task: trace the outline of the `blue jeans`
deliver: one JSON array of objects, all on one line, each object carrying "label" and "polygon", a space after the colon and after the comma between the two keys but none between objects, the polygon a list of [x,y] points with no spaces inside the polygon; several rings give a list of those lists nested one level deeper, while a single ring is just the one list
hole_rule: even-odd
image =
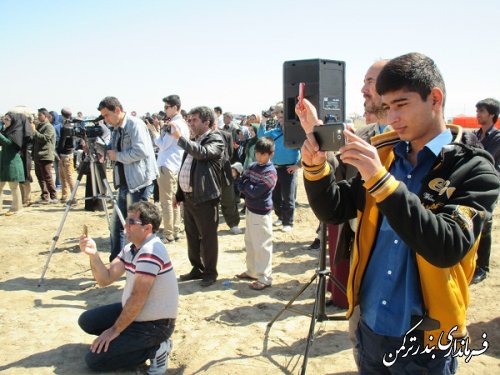
[{"label": "blue jeans", "polygon": [[[128,188],[120,186],[118,192],[117,205],[123,216],[125,218],[127,214],[127,209],[130,204],[142,201],[147,201],[149,198],[153,190],[153,183],[133,193],[129,193]],[[125,245],[125,240],[124,229],[115,210],[111,222],[111,247],[110,262],[116,257]]]},{"label": "blue jeans", "polygon": [[54,163],[55,179],[55,183],[56,187],[60,187],[61,185],[59,169],[59,160],[55,158]]},{"label": "blue jeans", "polygon": [[[175,322],[171,320],[163,319],[162,320],[146,322],[134,322],[127,327],[118,337],[111,341],[107,352],[102,352],[99,354],[89,351],[86,355],[85,360],[89,368],[95,371],[111,371],[119,369],[135,367],[143,363],[149,358],[153,358],[161,343],[170,337],[175,327]],[[80,317],[78,321],[79,326],[87,333],[98,336],[104,331],[112,326],[122,311],[122,306],[120,302],[115,304],[107,305],[84,312]]]},{"label": "blue jeans", "polygon": [[277,182],[272,194],[273,205],[275,213],[282,222],[284,226],[293,226],[296,193],[297,187],[297,170],[290,174],[287,170],[287,167],[276,166],[277,174]]},{"label": "blue jeans", "polygon": [[[359,365],[359,374],[411,374],[448,375],[455,374],[458,365],[456,358],[452,358],[451,356],[443,357],[444,352],[437,350],[424,354],[401,356],[389,367],[385,366],[383,362],[384,355],[388,358],[389,353],[394,353],[402,347],[403,337],[392,337],[379,335],[374,332],[360,319],[356,333]],[[423,331],[413,331],[407,339],[407,344],[410,336],[415,336],[417,340],[413,345],[419,345],[422,350],[425,346],[423,343]],[[430,358],[433,354],[437,357],[434,359]]]}]

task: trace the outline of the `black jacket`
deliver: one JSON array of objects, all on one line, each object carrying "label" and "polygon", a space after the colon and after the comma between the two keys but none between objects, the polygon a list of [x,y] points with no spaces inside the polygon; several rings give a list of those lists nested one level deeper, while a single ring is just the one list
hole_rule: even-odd
[{"label": "black jacket", "polygon": [[233,157],[234,150],[233,143],[233,139],[231,133],[223,130],[218,129],[214,131],[219,133],[223,138],[225,145],[225,149],[223,154],[222,177],[222,182],[224,186],[230,186],[234,181],[231,170],[231,160]]},{"label": "black jacket", "polygon": [[[58,154],[63,155],[73,155],[74,147],[74,141],[73,136],[65,136],[65,131],[61,130],[61,136],[57,145],[56,150]],[[64,119],[62,127],[71,127],[71,124],[69,119]]]},{"label": "black jacket", "polygon": [[[492,156],[494,160],[495,169],[500,173],[500,130],[495,128],[493,125],[492,127],[487,133],[485,137],[481,142],[485,150],[489,152]],[[474,132],[479,139],[482,132],[482,128]]]},{"label": "black jacket", "polygon": [[[192,189],[192,201],[196,204],[215,199],[219,199],[221,191],[221,185],[222,167],[225,144],[221,135],[218,131],[211,130],[200,143],[195,141],[191,141],[183,137],[179,138],[178,145],[185,150],[183,157],[182,165],[189,153],[193,158],[190,174],[190,178]],[[186,200],[184,194],[178,183],[178,188],[176,194],[176,200],[179,202]]]},{"label": "black jacket", "polygon": [[[403,183],[376,207],[387,217],[391,226],[405,242],[410,247],[432,264],[438,267],[447,267],[458,262],[469,250],[481,231],[482,223],[490,217],[499,192],[499,178],[494,168],[491,155],[483,150],[460,142],[472,142],[460,130],[457,135],[457,127],[452,127],[456,142],[445,146],[428,174],[422,181],[422,188],[418,195],[409,192]],[[335,177],[331,174],[319,181],[305,181],[306,190],[311,207],[319,219],[327,223],[339,224],[357,216],[361,221],[366,213],[366,200],[369,195],[359,174],[350,180],[335,182]],[[387,158],[386,154],[382,157],[381,152],[388,153],[399,140],[394,133],[386,133],[371,139],[379,152],[383,164]],[[467,207],[476,213],[470,227],[455,217],[457,207]]]},{"label": "black jacket", "polygon": [[440,323],[440,328],[426,331],[424,338],[428,344],[442,332],[451,332],[452,327],[458,327],[456,337],[465,336],[466,311],[469,299],[468,285],[474,273],[476,251],[483,222],[490,217],[499,193],[500,180],[493,166],[492,157],[484,150],[471,146],[459,127],[449,126],[455,135],[455,142],[444,146],[428,174],[423,178],[420,193],[412,194],[404,184],[394,179],[388,171],[395,158],[393,147],[399,141],[395,132],[385,133],[372,139],[372,144],[376,147],[384,167],[367,181],[362,181],[359,174],[351,180],[336,183],[333,175],[326,166],[322,174],[310,175],[310,169],[304,168],[305,186],[311,207],[321,221],[338,223],[357,216],[358,224],[347,291],[350,306],[348,316],[359,302],[361,285],[378,233],[382,214],[386,217],[391,227],[415,253],[426,315]]}]

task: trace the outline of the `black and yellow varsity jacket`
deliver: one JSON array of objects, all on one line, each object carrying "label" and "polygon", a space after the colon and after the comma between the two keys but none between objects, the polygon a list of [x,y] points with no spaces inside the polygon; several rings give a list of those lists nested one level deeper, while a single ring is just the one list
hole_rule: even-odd
[{"label": "black and yellow varsity jacket", "polygon": [[430,171],[422,182],[422,188],[418,195],[410,192],[403,183],[399,182],[388,172],[395,158],[393,147],[400,140],[395,132],[385,133],[372,138],[371,143],[375,146],[384,167],[367,181],[362,181],[360,174],[348,181],[336,182],[329,164],[312,167],[304,166],[304,180],[309,203],[318,218],[326,223],[339,224],[357,216],[358,223],[347,289],[349,303],[348,318],[352,313],[354,306],[358,305],[360,286],[375,243],[382,214],[386,216],[392,228],[416,254],[425,313],[430,318],[439,322],[440,329],[425,331],[426,343],[436,345],[441,332],[444,332],[442,343],[446,344],[447,335],[453,327],[457,326],[454,337],[466,336],[466,311],[469,301],[468,286],[475,270],[475,256],[483,222],[490,217],[499,193],[500,182],[491,157],[486,151],[463,143],[467,138],[463,136],[461,127],[449,125],[455,141],[444,147]]}]

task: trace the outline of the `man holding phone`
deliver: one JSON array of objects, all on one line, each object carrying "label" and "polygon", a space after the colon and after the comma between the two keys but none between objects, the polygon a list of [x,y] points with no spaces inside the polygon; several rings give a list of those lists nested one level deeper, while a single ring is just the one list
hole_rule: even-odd
[{"label": "man holding phone", "polygon": [[[500,182],[488,153],[471,145],[459,126],[446,126],[443,115],[446,87],[434,60],[419,53],[411,53],[391,60],[383,67],[377,79],[376,88],[387,111],[387,118],[394,131],[374,137],[370,144],[348,130],[344,133],[349,142],[340,149],[341,160],[356,167],[360,172],[353,180],[336,182],[330,165],[311,133],[318,120],[315,108],[306,100],[295,110],[308,137],[301,150],[305,185],[310,205],[321,221],[337,224],[359,216],[348,287],[349,317],[354,307],[360,305],[361,316],[357,328],[360,373],[389,373],[403,373],[409,368],[443,374],[455,373],[457,364],[455,358],[437,350],[416,355],[397,355],[409,330],[417,345],[437,348],[439,344],[456,344],[468,337],[465,325],[469,283],[472,278],[479,235],[485,219],[489,218],[500,189]],[[451,332],[456,343],[449,342]]]},{"label": "man holding phone", "polygon": [[195,141],[183,136],[176,124],[172,123],[172,135],[184,152],[178,180],[178,186],[174,201],[175,205],[183,201],[184,206],[184,220],[188,249],[188,256],[192,267],[191,271],[178,277],[180,281],[185,281],[201,279],[200,286],[207,287],[214,284],[218,276],[217,266],[218,256],[218,240],[217,231],[219,220],[218,206],[220,201],[222,168],[225,143],[220,133],[215,130],[215,116],[213,111],[204,105],[190,109],[188,123]]},{"label": "man holding phone", "polygon": [[178,180],[178,176],[184,151],[177,143],[177,141],[171,134],[169,127],[173,123],[175,123],[184,137],[189,139],[189,129],[187,124],[180,114],[181,108],[181,101],[179,95],[169,95],[163,99],[166,116],[171,120],[158,131],[153,125],[148,122],[147,126],[152,133],[154,138],[154,142],[159,148],[157,163],[159,171],[159,175],[157,180],[159,189],[159,196],[163,215],[164,239],[165,243],[170,243],[179,239],[180,233],[181,214],[179,206],[174,207],[173,202],[177,188]]},{"label": "man holding phone", "polygon": [[[382,103],[382,99],[376,90],[376,82],[382,68],[386,65],[389,60],[378,60],[370,66],[365,74],[361,90],[364,100],[364,104],[365,112],[372,113],[375,121],[355,130],[355,134],[362,139],[367,142],[373,137],[391,129],[387,124],[387,112]],[[358,220],[354,219],[344,224],[338,224],[341,228],[337,230],[340,241],[335,241],[338,245],[334,248],[333,253],[330,247],[330,262],[332,269],[334,273],[333,265],[341,259],[351,260],[352,256],[352,250],[354,238],[354,233]],[[349,320],[349,337],[353,345],[353,353],[357,366],[359,362],[357,349],[358,345],[356,337],[356,333],[360,315],[359,306],[353,308],[353,312]],[[353,165],[344,163],[341,160],[335,170],[335,177],[337,181],[344,180],[348,180],[356,176],[358,171]],[[327,287],[332,293],[332,297],[335,297],[335,285],[329,281]],[[343,273],[345,283],[347,284],[347,279]],[[329,224],[329,228],[333,226]]]}]

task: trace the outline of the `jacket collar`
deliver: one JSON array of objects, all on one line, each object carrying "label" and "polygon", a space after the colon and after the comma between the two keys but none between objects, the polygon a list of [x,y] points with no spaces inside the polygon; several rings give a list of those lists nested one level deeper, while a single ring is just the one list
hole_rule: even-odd
[{"label": "jacket collar", "polygon": [[[376,135],[370,139],[372,145],[376,147],[377,149],[382,148],[385,146],[392,145],[400,141],[398,134],[394,131],[391,131]],[[447,124],[446,127],[451,130],[453,138],[453,143],[457,143],[461,142],[463,131],[461,126],[451,124]]]}]

